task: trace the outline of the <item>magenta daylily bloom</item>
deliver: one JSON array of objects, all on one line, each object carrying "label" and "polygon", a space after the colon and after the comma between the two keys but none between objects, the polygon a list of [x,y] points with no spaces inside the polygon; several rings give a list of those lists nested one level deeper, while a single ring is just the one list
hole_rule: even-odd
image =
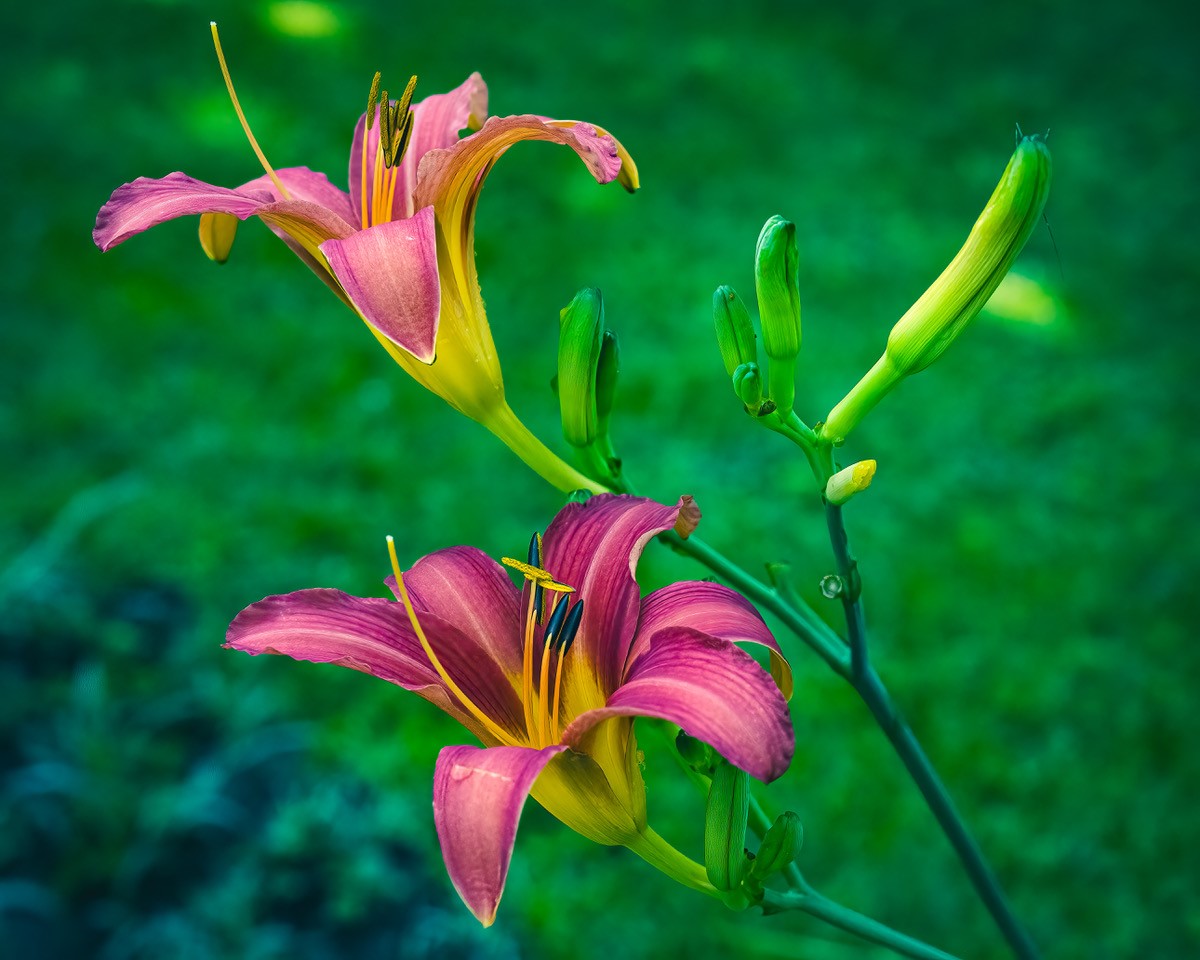
[{"label": "magenta daylily bloom", "polygon": [[[618,180],[631,191],[638,187],[637,171],[625,149],[603,129],[587,123],[524,115],[487,118],[487,88],[477,72],[450,93],[431,96],[411,106],[411,134],[395,163],[385,163],[380,133],[385,103],[374,109],[370,130],[365,111],[357,122],[350,154],[348,192],[335,187],[326,177],[303,166],[273,170],[263,161],[267,174],[233,189],[209,185],[178,171],[160,179],[139,178],[118,188],[99,212],[92,238],[104,251],[153,226],[182,216],[201,215],[201,242],[211,257],[225,259],[238,221],[256,216],[267,224],[365,323],[408,374],[463,413],[484,424],[521,456],[565,490],[596,486],[558,461],[526,429],[506,403],[501,372],[478,284],[473,247],[474,212],[484,180],[496,159],[517,141],[542,140],[563,144],[576,152],[599,183]],[[460,140],[461,129],[476,131]]]},{"label": "magenta daylily bloom", "polygon": [[[406,572],[390,582],[401,602],[318,588],[266,599],[245,609],[230,625],[226,645],[253,654],[272,653],[359,669],[413,691],[461,722],[483,745],[446,746],[439,754],[434,775],[433,814],[448,873],[466,904],[485,925],[492,923],[503,890],[521,810],[528,794],[569,827],[600,844],[624,845],[679,881],[712,893],[703,867],[680,854],[649,827],[633,717],[661,717],[711,745],[731,762],[765,782],[778,777],[790,763],[795,741],[785,701],[791,690],[791,672],[768,628],[748,601],[726,587],[708,582],[673,583],[642,598],[633,574],[643,546],[661,531],[694,524],[697,514],[687,497],[674,507],[628,496],[604,495],[566,506],[531,550],[532,564],[504,561],[522,571],[528,582],[518,590],[502,566],[473,547],[453,547],[425,556]],[[735,644],[760,644],[770,651],[771,674]]]}]

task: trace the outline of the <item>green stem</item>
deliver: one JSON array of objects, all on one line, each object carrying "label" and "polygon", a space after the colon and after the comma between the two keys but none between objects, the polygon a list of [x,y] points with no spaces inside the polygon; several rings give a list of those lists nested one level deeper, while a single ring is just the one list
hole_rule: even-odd
[{"label": "green stem", "polygon": [[850,553],[840,507],[826,504],[827,520],[838,571],[844,583],[842,599],[846,614],[851,652],[850,682],[893,747],[961,861],[977,893],[1016,956],[1022,960],[1035,960],[1039,955],[1036,947],[1011,908],[996,877],[954,806],[945,787],[916,738],[898,710],[870,661],[856,565]]},{"label": "green stem", "polygon": [[912,938],[826,898],[811,888],[786,891],[765,890],[763,902],[764,910],[771,913],[793,910],[804,912],[867,941],[883,946],[901,955],[919,960],[957,960],[952,955]]},{"label": "green stem", "polygon": [[571,467],[549,449],[525,426],[508,405],[504,404],[488,414],[487,418],[479,421],[514,452],[532,470],[558,489],[566,493],[584,489],[597,493],[607,492],[607,488]]},{"label": "green stem", "polygon": [[674,550],[697,560],[740,591],[776,615],[832,669],[846,679],[850,679],[850,664],[844,644],[838,636],[814,614],[811,619],[802,615],[782,598],[778,592],[744,571],[706,543],[695,536],[684,538],[670,531],[660,535],[659,539]]},{"label": "green stem", "polygon": [[714,897],[721,896],[708,880],[705,868],[700,864],[684,855],[650,828],[646,827],[627,847],[652,866],[681,884]]}]

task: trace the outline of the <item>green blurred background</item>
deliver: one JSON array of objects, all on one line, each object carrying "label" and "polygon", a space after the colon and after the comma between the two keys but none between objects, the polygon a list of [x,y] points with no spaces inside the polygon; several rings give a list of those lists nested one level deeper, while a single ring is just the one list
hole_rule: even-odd
[{"label": "green blurred background", "polygon": [[[1007,161],[1014,125],[1052,132],[1056,176],[1047,215],[1017,267],[1023,279],[930,371],[905,384],[854,435],[846,454],[880,461],[875,486],[847,509],[880,667],[1036,938],[1053,957],[1187,956],[1200,937],[1196,733],[1195,328],[1197,233],[1196,41],[1187,4],[950,3],[605,5],[154,2],[63,2],[9,11],[0,56],[5,127],[0,524],[0,951],[17,958],[288,958],[718,956],[840,958],[878,955],[805,917],[738,914],[672,885],[625,851],[593,847],[529,804],[497,925],[484,932],[458,903],[437,856],[428,799],[436,750],[466,735],[430,706],[364,674],[221,651],[228,619],[262,595],[316,585],[380,594],[389,531],[407,560],[455,542],[511,554],[551,518],[561,500],[493,439],[407,379],[356,321],[263,227],[248,223],[224,268],[203,258],[192,221],[164,225],[102,257],[89,241],[95,211],[120,182],[176,170],[232,186],[260,172],[230,110],[208,39],[208,19],[218,19],[241,98],[273,163],[310,165],[343,184],[350,133],[374,70],[421,77],[418,96],[445,90],[480,69],[496,114],[531,112],[592,120],[617,132],[642,167],[641,193],[597,186],[566,150],[521,144],[498,164],[483,195],[476,231],[480,274],[514,407],[553,442],[557,310],[584,284],[600,285],[624,350],[616,442],[638,487],[664,500],[692,492],[706,512],[703,534],[749,568],[787,559],[811,602],[830,561],[818,504],[795,452],[746,420],[728,388],[710,335],[710,291],[726,281],[751,294],[753,242],[765,217],[780,212],[799,224],[805,328],[798,407],[816,421],[876,357],[889,327],[956,251]],[[864,710],[847,687],[783,633],[796,669],[797,760],[768,798],[806,822],[805,874],[829,896],[966,958],[1006,955],[950,851]],[[697,856],[701,808],[646,725],[651,822]],[[651,547],[644,586],[707,572]]]}]

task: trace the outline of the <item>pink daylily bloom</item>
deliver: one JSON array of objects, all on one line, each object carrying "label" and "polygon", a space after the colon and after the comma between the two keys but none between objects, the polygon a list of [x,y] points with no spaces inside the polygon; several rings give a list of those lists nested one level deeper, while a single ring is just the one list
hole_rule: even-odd
[{"label": "pink daylily bloom", "polygon": [[[474,213],[482,185],[494,161],[512,145],[523,140],[546,140],[574,149],[599,183],[618,180],[630,190],[637,188],[637,172],[625,150],[605,131],[587,123],[521,115],[486,119],[487,90],[479,74],[474,74],[450,93],[431,96],[412,106],[412,136],[397,163],[385,165],[380,140],[379,105],[369,131],[366,112],[358,120],[350,155],[348,192],[335,187],[326,177],[305,167],[283,168],[232,189],[213,186],[178,172],[159,179],[139,178],[118,188],[99,212],[92,238],[105,251],[154,225],[183,216],[201,215],[201,240],[211,257],[225,259],[237,222],[255,215],[277,233],[328,286],[366,322],[374,334],[411,376],[465,414],[488,425],[508,442],[505,432],[518,432],[505,400],[501,373],[479,288],[473,250]],[[460,140],[460,130],[476,131]]]},{"label": "pink daylily bloom", "polygon": [[[634,716],[663,718],[711,745],[730,761],[765,782],[780,776],[791,760],[795,741],[785,700],[791,691],[791,672],[768,628],[748,601],[726,587],[708,582],[677,583],[641,597],[634,575],[642,548],[657,533],[695,521],[689,497],[672,507],[629,496],[603,495],[564,507],[532,550],[530,565],[510,561],[529,581],[519,590],[501,565],[472,547],[453,547],[425,556],[390,584],[401,602],[319,589],[268,598],[245,609],[230,625],[226,645],[253,654],[271,653],[346,666],[386,679],[425,698],[462,723],[483,745],[446,746],[437,757],[433,794],[434,818],[448,874],[466,904],[485,926],[493,922],[505,882],[521,810],[529,794],[563,823],[597,843],[626,846],[680,881],[711,893],[703,868],[667,845],[647,824],[645,792],[633,726]],[[757,644],[770,651],[770,674],[737,644]]]}]

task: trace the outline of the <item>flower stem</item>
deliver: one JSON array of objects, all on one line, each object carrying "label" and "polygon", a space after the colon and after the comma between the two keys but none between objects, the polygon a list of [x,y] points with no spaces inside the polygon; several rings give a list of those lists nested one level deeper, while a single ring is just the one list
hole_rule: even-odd
[{"label": "flower stem", "polygon": [[565,493],[586,489],[594,493],[607,492],[607,488],[572,468],[542,443],[517,416],[507,404],[503,404],[488,413],[480,422],[516,454],[526,465],[552,485]]},{"label": "flower stem", "polygon": [[913,733],[902,717],[870,661],[856,564],[850,553],[840,506],[826,504],[826,515],[836,564],[843,583],[842,601],[846,616],[851,653],[851,673],[848,679],[892,745],[963,865],[977,893],[1008,943],[1014,955],[1022,960],[1035,960],[1039,955],[1036,947],[1012,910],[996,877],[954,806],[945,787]]},{"label": "flower stem", "polygon": [[768,889],[764,891],[763,907],[765,912],[772,913],[793,910],[802,911],[865,940],[887,948],[898,954],[918,960],[955,960],[954,956],[908,936],[826,898],[806,885],[801,889],[779,891]]},{"label": "flower stem", "polygon": [[627,843],[626,846],[649,864],[681,884],[714,897],[720,895],[708,880],[705,868],[700,864],[684,855],[650,828],[646,827],[633,841]]}]

